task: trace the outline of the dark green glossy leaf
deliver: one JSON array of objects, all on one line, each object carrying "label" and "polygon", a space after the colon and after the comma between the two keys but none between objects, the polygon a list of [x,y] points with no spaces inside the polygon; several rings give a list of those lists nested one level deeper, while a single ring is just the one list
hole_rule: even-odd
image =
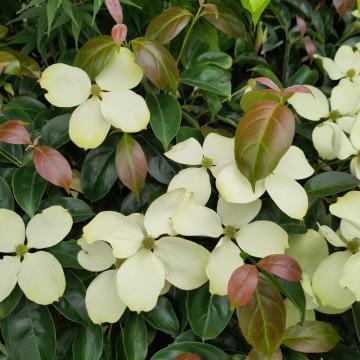
[{"label": "dark green glossy leaf", "polygon": [[69,132],[69,122],[71,114],[65,114],[54,117],[50,120],[42,127],[41,132],[41,144],[48,145],[56,149],[60,147],[70,141]]},{"label": "dark green glossy leaf", "polygon": [[14,174],[12,181],[12,185],[14,196],[17,202],[20,206],[30,217],[34,216],[38,209],[44,192],[46,187],[47,183],[44,179],[39,176],[33,166],[25,166],[18,169]]},{"label": "dark green glossy leaf", "polygon": [[355,327],[358,338],[360,341],[360,302],[355,302],[352,306],[352,311],[354,322]]},{"label": "dark green glossy leaf", "polygon": [[312,177],[305,183],[304,188],[309,196],[316,197],[323,197],[333,195],[341,192],[350,190],[358,186],[360,182],[357,178],[348,173],[336,171],[327,171]]},{"label": "dark green glossy leaf", "polygon": [[232,314],[227,296],[210,295],[207,283],[205,285],[198,289],[189,292],[187,299],[187,308],[190,325],[194,332],[200,336],[205,340],[216,338],[223,330],[229,321]]},{"label": "dark green glossy leaf", "polygon": [[123,339],[124,349],[126,354],[127,360],[145,360],[147,355],[148,339],[147,330],[144,318],[140,315],[132,312],[127,319],[123,332]]},{"label": "dark green glossy leaf", "polygon": [[315,85],[319,77],[318,71],[316,69],[312,69],[308,66],[306,65],[302,65],[295,73],[289,80],[290,85],[300,84]]},{"label": "dark green glossy leaf", "polygon": [[245,9],[246,9],[251,13],[252,19],[252,20],[255,27],[259,20],[262,13],[268,5],[270,2],[270,0],[241,0],[241,2]]},{"label": "dark green glossy leaf", "polygon": [[5,208],[11,210],[15,209],[14,208],[14,201],[11,189],[10,187],[5,180],[1,177],[0,178],[0,208]]},{"label": "dark green glossy leaf", "polygon": [[81,170],[81,183],[84,196],[92,202],[99,200],[105,196],[114,184],[117,178],[115,163],[115,157],[116,145],[118,141],[118,137],[114,136],[108,138],[102,145],[95,149],[89,151],[86,157]]},{"label": "dark green glossy leaf", "polygon": [[56,330],[56,351],[55,360],[72,360],[72,343],[75,336],[76,331],[76,327],[68,322],[63,322],[65,323],[57,325]]},{"label": "dark green glossy leaf", "polygon": [[24,296],[13,312],[7,317],[0,322],[1,331],[6,345],[11,355],[14,360],[22,360],[26,359],[37,360],[46,360],[53,359],[55,354],[55,329],[53,321],[49,311],[46,307],[30,302]]},{"label": "dark green glossy leaf", "polygon": [[1,302],[0,303],[0,320],[4,319],[6,317],[12,313],[12,312],[16,307],[21,299],[23,294],[22,292],[18,286],[15,287],[15,288],[9,296]]},{"label": "dark green glossy leaf", "polygon": [[165,296],[161,296],[158,300],[156,307],[150,312],[144,313],[144,317],[149,324],[153,327],[174,337],[178,334],[179,330],[179,322],[171,303]]},{"label": "dark green glossy leaf", "polygon": [[101,326],[90,323],[88,326],[79,325],[77,329],[73,344],[73,360],[100,360],[103,349],[103,334]]},{"label": "dark green glossy leaf", "polygon": [[22,110],[31,115],[35,115],[41,111],[46,109],[46,106],[41,102],[33,97],[21,95],[14,98],[3,108],[7,111],[14,109],[18,111],[18,110]]},{"label": "dark green glossy leaf", "polygon": [[231,56],[223,52],[206,52],[202,54],[195,60],[194,64],[200,64],[214,65],[227,70],[231,68],[232,64],[232,60]]},{"label": "dark green glossy leaf", "polygon": [[47,251],[53,254],[64,268],[83,269],[80,265],[77,260],[77,255],[81,248],[77,244],[77,240],[70,240],[68,241],[62,241],[56,245],[52,247],[47,249]]},{"label": "dark green glossy leaf", "polygon": [[170,142],[176,135],[179,129],[181,121],[182,114],[180,105],[176,98],[171,95],[165,94],[156,95],[148,94],[146,101],[150,111],[151,115],[150,119],[150,123],[156,137],[161,141],[163,145],[165,150],[167,150]]}]

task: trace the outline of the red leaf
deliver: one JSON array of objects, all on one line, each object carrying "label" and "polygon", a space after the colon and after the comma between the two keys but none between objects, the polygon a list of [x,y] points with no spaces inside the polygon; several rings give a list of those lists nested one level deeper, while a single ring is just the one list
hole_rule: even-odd
[{"label": "red leaf", "polygon": [[307,87],[303,85],[294,85],[289,87],[283,90],[283,96],[293,95],[295,93],[311,93],[310,89]]},{"label": "red leaf", "polygon": [[126,39],[127,33],[127,26],[123,24],[117,24],[113,26],[111,34],[114,41],[116,43],[119,45],[121,45],[124,41]]},{"label": "red leaf", "polygon": [[296,19],[297,25],[299,29],[299,31],[302,37],[304,36],[307,30],[307,27],[305,22],[304,19],[298,16],[296,16]]},{"label": "red leaf", "polygon": [[147,173],[147,161],[144,153],[139,143],[132,137],[128,134],[124,134],[117,147],[115,162],[117,174],[118,176],[125,186],[129,188],[134,193],[137,198],[139,198],[141,189],[144,184]]},{"label": "red leaf", "polygon": [[266,86],[271,89],[278,93],[280,93],[280,89],[279,88],[271,79],[264,77],[258,77],[254,79],[256,82]]},{"label": "red leaf", "polygon": [[245,360],[282,360],[283,358],[281,350],[279,349],[273,353],[272,354],[270,359],[265,353],[260,352],[254,348],[253,348],[247,356]]},{"label": "red leaf", "polygon": [[36,169],[39,174],[45,179],[54,185],[59,186],[63,188],[68,192],[69,192],[72,179],[72,171],[70,166],[68,162],[61,153],[54,149],[48,146],[40,146],[35,148],[33,155],[33,161]]},{"label": "red leaf", "polygon": [[119,0],[105,0],[105,3],[108,10],[110,14],[113,18],[116,23],[118,24],[122,24],[123,20],[123,14],[121,6]]},{"label": "red leaf", "polygon": [[289,256],[280,254],[278,255],[271,255],[267,256],[259,261],[257,265],[260,268],[264,270],[280,277],[289,281],[294,281],[294,282],[302,280],[302,271],[300,265],[292,258]]},{"label": "red leaf", "polygon": [[338,14],[342,17],[349,11],[352,10],[355,4],[356,0],[333,0],[333,4]]},{"label": "red leaf", "polygon": [[313,41],[309,36],[305,36],[303,39],[304,45],[307,53],[310,59],[313,59],[315,53],[316,55],[317,51],[317,50],[315,45]]},{"label": "red leaf", "polygon": [[24,125],[28,124],[24,121],[14,120],[10,120],[1,125],[0,126],[0,142],[3,142],[11,144],[24,144],[28,145],[31,144],[30,136],[27,130]]},{"label": "red leaf", "polygon": [[258,271],[254,265],[245,264],[236,269],[232,274],[229,281],[228,286],[228,295],[232,308],[243,305],[247,304],[254,292],[256,288],[258,283],[259,277]]},{"label": "red leaf", "polygon": [[201,360],[200,356],[198,354],[192,353],[182,353],[176,357],[175,360]]}]

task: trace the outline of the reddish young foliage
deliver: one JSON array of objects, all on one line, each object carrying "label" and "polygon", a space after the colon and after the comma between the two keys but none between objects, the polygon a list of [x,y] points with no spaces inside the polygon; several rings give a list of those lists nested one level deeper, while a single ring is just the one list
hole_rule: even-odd
[{"label": "reddish young foliage", "polygon": [[259,278],[258,272],[255,266],[249,264],[245,264],[236,269],[232,274],[229,281],[228,286],[228,295],[232,308],[239,306],[244,305],[249,301],[255,290],[257,286]]},{"label": "reddish young foliage", "polygon": [[356,0],[333,0],[333,4],[338,14],[342,17],[347,13],[347,12],[352,10],[356,2]]},{"label": "reddish young foliage", "polygon": [[123,20],[123,14],[121,6],[119,0],[105,0],[105,3],[108,10],[110,14],[113,18],[116,23],[118,24],[122,24]]},{"label": "reddish young foliage", "polygon": [[127,34],[127,26],[123,24],[117,24],[113,26],[111,34],[113,39],[116,44],[121,45],[126,38]]},{"label": "reddish young foliage", "polygon": [[294,281],[294,282],[302,280],[302,271],[300,265],[292,258],[289,256],[280,254],[278,255],[271,255],[267,256],[259,261],[257,265],[260,268],[264,270],[280,277],[289,281]]},{"label": "reddish young foliage", "polygon": [[27,130],[24,125],[28,124],[24,121],[14,120],[10,120],[1,125],[0,126],[0,142],[3,142],[11,144],[22,144],[27,145],[31,144],[30,136]]},{"label": "reddish young foliage", "polygon": [[280,93],[280,89],[271,79],[264,77],[258,77],[254,79],[256,82],[266,86],[274,91],[278,93]]},{"label": "reddish young foliage", "polygon": [[174,359],[177,360],[201,360],[200,356],[198,354],[192,353],[183,353],[179,355]]}]

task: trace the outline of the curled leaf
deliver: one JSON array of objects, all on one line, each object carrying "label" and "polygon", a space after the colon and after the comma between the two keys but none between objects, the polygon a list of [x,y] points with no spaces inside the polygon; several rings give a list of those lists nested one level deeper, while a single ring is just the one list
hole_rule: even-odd
[{"label": "curled leaf", "polygon": [[30,136],[25,126],[27,123],[23,121],[15,120],[10,120],[1,125],[0,126],[0,142],[3,142],[11,144],[22,144],[27,145],[31,144]]},{"label": "curled leaf", "polygon": [[119,0],[105,0],[105,4],[110,14],[114,20],[117,24],[122,24],[123,20],[123,14],[121,5]]},{"label": "curled leaf", "polygon": [[258,77],[254,79],[257,83],[259,83],[266,86],[277,93],[280,93],[280,89],[271,79],[264,77]]},{"label": "curled leaf", "polygon": [[127,26],[123,24],[117,24],[113,26],[111,34],[113,39],[116,44],[120,45],[125,41],[127,34]]}]

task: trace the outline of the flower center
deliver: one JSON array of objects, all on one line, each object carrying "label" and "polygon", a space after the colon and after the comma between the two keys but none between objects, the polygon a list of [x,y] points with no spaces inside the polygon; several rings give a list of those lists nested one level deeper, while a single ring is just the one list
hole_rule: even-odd
[{"label": "flower center", "polygon": [[212,166],[213,166],[213,162],[210,158],[204,157],[203,157],[201,165],[203,168],[208,169]]},{"label": "flower center", "polygon": [[29,249],[28,248],[25,244],[21,244],[16,246],[16,250],[15,251],[17,256],[23,257],[27,254]]},{"label": "flower center", "polygon": [[96,84],[93,84],[91,87],[91,94],[95,96],[99,96],[101,92],[101,88]]},{"label": "flower center", "polygon": [[145,236],[142,242],[142,247],[149,250],[153,250],[155,242],[154,238],[150,236]]},{"label": "flower center", "polygon": [[337,110],[332,110],[329,114],[329,118],[334,121],[338,119],[341,115],[340,114]]},{"label": "flower center", "polygon": [[115,264],[114,264],[116,269],[117,269],[124,263],[125,259],[116,259]]},{"label": "flower center", "polygon": [[360,240],[359,238],[355,238],[347,242],[347,246],[348,250],[349,250],[353,253],[354,253],[358,252],[360,245]]},{"label": "flower center", "polygon": [[235,234],[236,234],[237,230],[234,226],[230,225],[226,226],[225,226],[224,230],[224,234],[225,236],[230,238],[234,238]]},{"label": "flower center", "polygon": [[356,75],[356,70],[352,68],[353,69],[349,69],[346,74],[347,77],[351,79]]}]

